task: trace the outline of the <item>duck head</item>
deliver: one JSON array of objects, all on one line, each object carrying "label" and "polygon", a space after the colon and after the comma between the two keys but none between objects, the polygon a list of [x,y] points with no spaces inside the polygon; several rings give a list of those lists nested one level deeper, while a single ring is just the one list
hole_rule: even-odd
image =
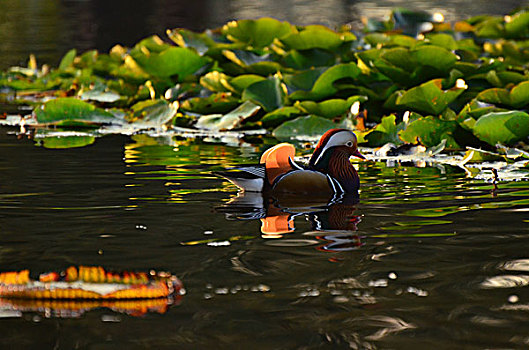
[{"label": "duck head", "polygon": [[354,192],[358,190],[359,186],[359,178],[355,169],[349,161],[350,156],[355,156],[364,159],[366,158],[358,151],[357,144],[357,139],[355,135],[352,131],[345,129],[331,129],[324,134],[319,141],[309,162],[309,168],[328,174],[338,180],[344,188],[346,192]]}]

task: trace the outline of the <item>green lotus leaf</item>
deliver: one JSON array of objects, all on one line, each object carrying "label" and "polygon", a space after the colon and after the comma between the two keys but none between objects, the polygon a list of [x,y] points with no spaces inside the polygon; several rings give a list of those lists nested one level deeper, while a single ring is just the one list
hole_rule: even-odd
[{"label": "green lotus leaf", "polygon": [[529,114],[522,111],[510,111],[506,112],[494,112],[483,115],[475,122],[473,129],[474,134],[481,140],[493,145],[500,143],[506,145],[511,145],[518,141],[525,140],[529,135]]},{"label": "green lotus leaf", "polygon": [[116,123],[117,121],[114,115],[102,109],[76,98],[67,97],[69,98],[59,98],[45,102],[35,109],[35,113],[37,120],[40,124],[50,124],[68,126],[85,126]]},{"label": "green lotus leaf", "polygon": [[138,123],[145,124],[146,127],[160,127],[171,121],[176,114],[178,105],[175,103],[171,103],[165,100],[159,99],[154,100],[148,100],[139,102],[131,107],[132,114],[127,117],[127,120],[132,123]]},{"label": "green lotus leaf", "polygon": [[60,149],[77,148],[86,146],[95,143],[95,136],[49,136],[42,138],[36,138],[37,142],[37,146],[41,146],[45,148],[52,149]]},{"label": "green lotus leaf", "polygon": [[297,108],[292,106],[286,106],[288,107],[283,107],[275,110],[265,115],[261,118],[261,123],[265,128],[269,128],[276,127],[285,122],[293,119],[301,115],[301,111]]},{"label": "green lotus leaf", "polygon": [[191,49],[179,47],[171,47],[159,52],[150,52],[147,46],[139,49],[138,45],[130,53],[131,56],[141,69],[147,73],[155,77],[162,78],[177,76],[180,82],[186,77],[194,73],[208,63],[208,59],[201,56]]},{"label": "green lotus leaf", "polygon": [[451,149],[456,149],[460,148],[453,135],[458,127],[458,123],[454,121],[450,121],[442,120],[438,118],[430,116],[422,117],[408,124],[406,128],[398,133],[402,140],[408,143],[414,143],[418,142],[427,147],[433,147],[438,145],[442,140],[446,140],[446,148]]},{"label": "green lotus leaf", "polygon": [[242,91],[248,87],[249,86],[257,82],[267,79],[262,76],[253,74],[244,74],[233,78],[229,80],[229,84],[233,90],[242,95]]},{"label": "green lotus leaf", "polygon": [[452,51],[458,48],[458,44],[452,35],[443,33],[436,33],[434,34],[430,34],[426,35],[426,41],[431,44],[437,46],[441,47],[447,50]]},{"label": "green lotus leaf", "polygon": [[314,85],[317,80],[327,68],[314,68],[294,74],[286,74],[284,77],[285,84],[287,85],[288,90],[292,92],[299,90],[310,91]]},{"label": "green lotus leaf", "polygon": [[242,100],[246,101],[250,100],[262,106],[266,112],[270,112],[284,105],[285,94],[280,81],[277,77],[270,77],[268,79],[256,82],[248,86],[242,93]]},{"label": "green lotus leaf", "polygon": [[448,72],[454,65],[457,60],[457,56],[451,52],[444,48],[438,46],[430,45],[422,46],[418,48],[411,51],[410,52],[416,63],[417,61],[420,65],[432,67],[442,72]]},{"label": "green lotus leaf", "polygon": [[289,97],[294,100],[315,100],[317,101],[333,95],[339,90],[333,84],[339,80],[356,78],[361,72],[355,63],[348,63],[346,64],[338,64],[324,71],[316,80],[310,91],[294,91]]},{"label": "green lotus leaf", "polygon": [[408,48],[414,47],[417,43],[417,40],[410,36],[406,35],[397,35],[395,34],[390,36],[391,41],[391,45],[396,46],[400,46]]},{"label": "green lotus leaf", "polygon": [[265,77],[274,74],[282,69],[281,65],[277,62],[273,60],[270,54],[260,55],[254,53],[250,51],[242,50],[223,50],[222,54],[232,62],[231,67],[225,64],[223,66],[225,70],[233,75],[237,75],[247,73],[257,74]]},{"label": "green lotus leaf", "polygon": [[291,120],[285,122],[277,128],[273,130],[272,135],[281,140],[294,138],[298,140],[303,139],[308,139],[320,136],[328,130],[334,128],[338,127],[338,125],[328,119],[311,115],[307,116],[304,116]]},{"label": "green lotus leaf", "polygon": [[207,115],[200,116],[195,126],[200,129],[205,129],[217,131],[230,130],[240,127],[243,121],[255,115],[259,111],[261,107],[249,101],[248,100],[235,109],[224,115],[221,114]]},{"label": "green lotus leaf", "polygon": [[178,28],[180,29],[167,30],[166,33],[169,38],[177,45],[181,47],[188,48],[193,48],[201,55],[205,54],[209,49],[211,47],[215,45],[215,41],[206,33],[197,33],[186,29],[182,29]]},{"label": "green lotus leaf", "polygon": [[207,97],[198,97],[192,98],[182,101],[180,105],[180,109],[189,112],[200,114],[222,113],[226,113],[233,109],[239,104],[239,100],[230,93],[221,92],[213,94]]},{"label": "green lotus leaf", "polygon": [[529,35],[529,12],[520,12],[512,16],[511,15],[509,22],[505,23],[505,31],[507,36],[513,38],[527,38]]},{"label": "green lotus leaf", "polygon": [[280,39],[288,35],[292,32],[292,27],[290,23],[286,22],[281,22],[275,19],[266,17],[255,20],[240,20],[230,22],[223,26],[222,33],[226,35],[231,41],[241,42],[253,47],[264,47],[270,45],[276,38]]},{"label": "green lotus leaf", "polygon": [[287,55],[283,59],[283,65],[287,67],[292,68],[299,70],[303,70],[310,69],[316,67],[330,66],[334,64],[336,60],[334,53],[325,50],[319,49],[311,49],[307,50],[301,50],[303,51],[293,50],[289,51]]},{"label": "green lotus leaf", "polygon": [[306,114],[311,114],[323,117],[329,119],[331,119],[342,116],[347,114],[353,104],[358,101],[361,102],[365,102],[368,98],[364,96],[352,96],[346,100],[342,99],[331,99],[320,102],[309,101],[305,101],[297,102],[295,106],[300,109],[300,111]]},{"label": "green lotus leaf", "polygon": [[434,79],[406,91],[399,97],[397,99],[396,104],[411,110],[414,110],[431,114],[438,115],[465,90],[465,87],[457,87],[457,86],[447,90],[442,90],[442,79]]},{"label": "green lotus leaf", "polygon": [[375,147],[381,146],[389,142],[393,143],[397,145],[402,144],[402,140],[398,137],[398,132],[404,128],[404,123],[396,124],[396,119],[395,115],[390,115],[382,118],[381,123],[377,125],[374,129],[365,136],[365,138],[370,146]]},{"label": "green lotus leaf", "polygon": [[513,87],[510,91],[507,89],[497,88],[493,88],[485,90],[479,93],[475,98],[480,101],[494,104],[507,106],[515,108],[520,108],[525,106],[529,104],[529,81],[524,81]]},{"label": "green lotus leaf", "polygon": [[393,48],[385,50],[380,54],[380,58],[385,61],[396,67],[398,67],[407,72],[412,72],[416,68],[418,63],[417,60],[408,49],[402,48]]},{"label": "green lotus leaf", "polygon": [[77,50],[75,49],[71,49],[65,54],[61,60],[61,61],[58,68],[60,70],[64,70],[72,66],[72,65],[77,54]]},{"label": "green lotus leaf", "polygon": [[206,88],[213,92],[225,92],[232,91],[228,83],[231,77],[223,73],[217,71],[213,71],[203,75],[200,79],[200,84]]},{"label": "green lotus leaf", "polygon": [[243,50],[224,50],[223,55],[230,60],[240,66],[245,67],[258,63],[264,62],[271,61],[271,57],[270,54],[259,55],[251,51]]},{"label": "green lotus leaf", "polygon": [[383,45],[391,43],[391,39],[390,36],[384,33],[372,33],[364,36],[364,40],[368,43],[373,47],[377,47],[377,45]]},{"label": "green lotus leaf", "polygon": [[351,32],[342,33],[338,33],[326,27],[319,25],[310,25],[298,29],[298,30],[283,38],[281,40],[289,49],[300,50],[305,50],[318,48],[320,49],[333,50],[345,42],[355,40],[356,38]]},{"label": "green lotus leaf", "polygon": [[504,19],[497,17],[488,17],[475,26],[476,27],[475,31],[476,35],[480,37],[493,38],[499,38],[503,36],[504,29],[502,23]]},{"label": "green lotus leaf", "polygon": [[79,96],[83,100],[88,100],[106,103],[112,103],[117,101],[122,97],[117,93],[112,91],[94,90],[89,90],[84,92]]}]

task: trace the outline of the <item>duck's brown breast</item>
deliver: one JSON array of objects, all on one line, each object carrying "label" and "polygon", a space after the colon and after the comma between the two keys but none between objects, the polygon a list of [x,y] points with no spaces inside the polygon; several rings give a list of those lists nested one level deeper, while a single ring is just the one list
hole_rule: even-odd
[{"label": "duck's brown breast", "polygon": [[273,193],[293,193],[323,195],[332,194],[333,190],[329,185],[328,179],[326,175],[317,171],[305,170],[296,170],[290,172],[279,178],[272,188]]}]

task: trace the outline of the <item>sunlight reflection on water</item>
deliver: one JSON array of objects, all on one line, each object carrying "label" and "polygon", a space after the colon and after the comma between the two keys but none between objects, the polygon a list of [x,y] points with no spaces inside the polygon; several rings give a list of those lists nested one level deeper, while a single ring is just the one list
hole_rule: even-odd
[{"label": "sunlight reflection on water", "polygon": [[[0,158],[5,179],[0,201],[2,206],[0,252],[3,270],[49,271],[73,264],[101,265],[120,270],[168,270],[180,277],[188,290],[179,305],[171,307],[164,316],[150,314],[139,319],[119,314],[120,322],[100,322],[115,314],[106,309],[95,309],[74,320],[40,317],[38,322],[32,320],[33,314],[5,312],[6,317],[22,317],[23,323],[7,318],[2,321],[7,335],[0,344],[19,343],[23,337],[51,343],[50,333],[61,338],[61,344],[92,343],[103,334],[111,334],[113,347],[136,342],[159,348],[192,345],[196,347],[228,347],[233,344],[262,344],[267,347],[409,347],[443,343],[446,348],[458,348],[462,344],[485,344],[498,347],[518,347],[525,344],[524,325],[527,321],[527,247],[529,226],[526,217],[529,182],[501,183],[495,194],[491,193],[492,184],[468,178],[463,170],[448,166],[442,171],[434,167],[417,168],[395,164],[394,169],[372,161],[357,164],[363,187],[358,202],[331,204],[293,200],[268,203],[263,198],[239,196],[235,187],[209,173],[214,169],[255,162],[265,145],[245,145],[241,148],[206,142],[115,136],[101,138],[91,147],[57,151],[34,147],[32,141],[0,136],[0,153],[8,147],[12,156]],[[53,331],[54,322],[61,322],[61,335]],[[16,159],[28,159],[23,165]]]}]

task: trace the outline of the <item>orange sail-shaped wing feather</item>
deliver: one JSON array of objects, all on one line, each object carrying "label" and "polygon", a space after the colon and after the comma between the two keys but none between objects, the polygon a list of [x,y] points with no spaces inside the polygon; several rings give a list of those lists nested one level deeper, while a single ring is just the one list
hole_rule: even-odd
[{"label": "orange sail-shaped wing feather", "polygon": [[267,177],[270,184],[273,184],[274,180],[279,176],[293,169],[290,163],[290,159],[293,159],[295,155],[295,149],[293,145],[288,143],[281,143],[269,149],[262,154],[260,161],[261,164],[265,164]]}]

